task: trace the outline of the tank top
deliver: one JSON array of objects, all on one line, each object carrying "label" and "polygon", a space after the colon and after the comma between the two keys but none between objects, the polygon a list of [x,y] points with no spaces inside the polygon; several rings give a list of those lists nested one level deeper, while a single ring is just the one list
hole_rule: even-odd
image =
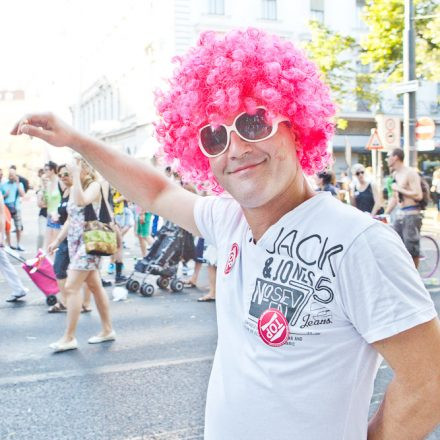
[{"label": "tank top", "polygon": [[70,194],[67,194],[67,196],[64,196],[64,193],[59,204],[58,209],[59,218],[58,220],[61,225],[62,225],[66,222],[68,215],[67,210],[67,206]]},{"label": "tank top", "polygon": [[371,212],[374,206],[374,198],[372,189],[371,184],[368,184],[368,185],[364,191],[359,191],[356,187],[355,190],[355,194],[354,192],[355,197],[356,207],[360,210],[364,212]]},{"label": "tank top", "polygon": [[56,188],[51,192],[48,191],[45,193],[47,206],[47,210],[48,214],[53,214],[51,213],[57,212],[57,210],[61,200],[61,189],[59,183],[58,183]]}]

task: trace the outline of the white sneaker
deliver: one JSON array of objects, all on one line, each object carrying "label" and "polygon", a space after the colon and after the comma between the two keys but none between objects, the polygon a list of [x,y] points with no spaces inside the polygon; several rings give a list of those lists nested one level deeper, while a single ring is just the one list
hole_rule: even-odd
[{"label": "white sneaker", "polygon": [[68,342],[62,342],[58,341],[54,343],[50,344],[50,348],[51,348],[56,352],[62,352],[70,350],[77,349],[78,348],[78,344],[76,338],[75,338]]},{"label": "white sneaker", "polygon": [[89,344],[98,344],[104,342],[110,341],[114,341],[116,338],[116,334],[114,330],[112,330],[109,334],[105,336],[101,336],[99,335],[91,337],[88,341]]}]

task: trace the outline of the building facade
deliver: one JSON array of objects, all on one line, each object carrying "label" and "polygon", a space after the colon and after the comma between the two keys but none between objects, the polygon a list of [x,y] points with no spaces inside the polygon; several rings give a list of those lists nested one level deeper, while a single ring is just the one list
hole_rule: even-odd
[{"label": "building facade", "polygon": [[[275,33],[300,45],[310,39],[309,20],[318,20],[334,31],[360,39],[368,30],[361,17],[365,0],[228,0],[171,0],[153,1],[129,0],[121,15],[108,26],[109,30],[83,59],[83,91],[76,104],[71,107],[75,126],[80,129],[118,146],[130,154],[140,157],[151,157],[157,146],[153,136],[154,106],[154,89],[164,85],[163,81],[172,71],[171,59],[174,55],[183,53],[196,42],[200,32],[210,29],[223,34],[233,28],[253,26]],[[340,116],[348,122],[346,130],[338,130],[331,145],[335,158],[334,168],[337,174],[350,168],[347,161],[368,163],[370,153],[365,149],[372,129],[376,126],[375,115],[376,109],[369,108],[360,100],[354,98],[340,109]],[[439,103],[440,85],[435,83],[423,82],[417,93],[417,116],[430,116],[435,120],[437,128],[435,142],[440,148],[440,108]],[[403,99],[391,90],[383,91],[381,113],[403,117]],[[436,151],[426,154],[435,160]],[[347,147],[352,151],[350,155],[345,154]]]}]

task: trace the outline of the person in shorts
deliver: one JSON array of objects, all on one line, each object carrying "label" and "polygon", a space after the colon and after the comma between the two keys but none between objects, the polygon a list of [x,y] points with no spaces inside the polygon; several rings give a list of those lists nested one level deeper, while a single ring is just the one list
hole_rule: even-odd
[{"label": "person in shorts", "polygon": [[421,209],[419,203],[423,197],[421,186],[421,180],[417,171],[410,167],[404,165],[404,150],[397,148],[388,153],[387,158],[388,165],[393,172],[394,183],[392,185],[393,195],[384,213],[389,214],[397,207],[399,207],[394,217],[393,227],[402,239],[405,246],[413,259],[415,266],[418,267],[420,254],[420,234],[422,223]]},{"label": "person in shorts", "polygon": [[135,234],[139,241],[141,253],[142,258],[146,256],[148,247],[152,245],[153,241],[151,234],[151,222],[152,214],[143,210],[138,206],[136,206],[136,217],[135,226],[136,224]]}]

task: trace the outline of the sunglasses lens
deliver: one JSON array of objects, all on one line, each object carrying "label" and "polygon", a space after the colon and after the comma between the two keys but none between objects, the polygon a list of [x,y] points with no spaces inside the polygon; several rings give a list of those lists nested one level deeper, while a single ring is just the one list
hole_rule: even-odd
[{"label": "sunglasses lens", "polygon": [[272,130],[272,125],[267,122],[266,117],[266,110],[261,108],[253,115],[245,113],[239,117],[236,121],[236,128],[241,137],[247,140],[256,141],[263,139],[267,137],[271,134]]},{"label": "sunglasses lens", "polygon": [[225,126],[219,126],[215,128],[211,126],[205,126],[200,132],[200,137],[201,143],[206,152],[211,155],[219,155],[226,149],[227,145],[227,132]]}]

